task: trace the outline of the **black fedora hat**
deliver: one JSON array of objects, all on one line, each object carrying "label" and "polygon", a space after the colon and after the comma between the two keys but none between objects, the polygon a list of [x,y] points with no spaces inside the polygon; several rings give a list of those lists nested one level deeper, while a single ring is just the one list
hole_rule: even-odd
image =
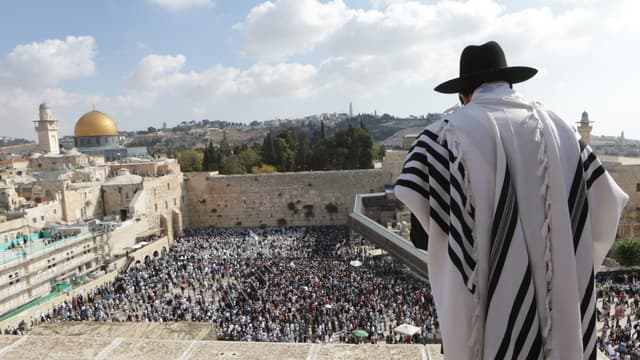
[{"label": "black fedora hat", "polygon": [[500,80],[509,82],[511,84],[525,81],[532,77],[537,73],[537,69],[523,66],[517,66],[511,67],[507,66],[506,58],[502,49],[499,44],[494,41],[491,41],[478,46],[474,45],[467,46],[463,51],[460,60],[460,77],[446,81],[437,86],[434,90],[443,93],[456,93],[461,91],[472,90],[478,86],[485,82],[496,81]]}]

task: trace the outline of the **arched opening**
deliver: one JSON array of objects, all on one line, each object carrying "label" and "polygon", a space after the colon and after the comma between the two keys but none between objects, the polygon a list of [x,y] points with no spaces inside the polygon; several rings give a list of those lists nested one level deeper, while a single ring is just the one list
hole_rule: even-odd
[{"label": "arched opening", "polygon": [[153,257],[156,258],[160,255],[159,254],[157,250],[153,252]]}]

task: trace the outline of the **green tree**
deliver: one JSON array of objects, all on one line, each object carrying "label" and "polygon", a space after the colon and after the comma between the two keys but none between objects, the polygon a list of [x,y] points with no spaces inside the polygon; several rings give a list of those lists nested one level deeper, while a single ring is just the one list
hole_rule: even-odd
[{"label": "green tree", "polygon": [[625,239],[617,242],[614,252],[615,259],[623,266],[631,266],[640,265],[640,239]]},{"label": "green tree", "polygon": [[189,149],[183,151],[178,154],[177,159],[183,172],[202,171],[203,154],[201,151]]},{"label": "green tree", "polygon": [[220,174],[244,174],[245,170],[241,163],[236,155],[230,155],[224,157],[220,165]]},{"label": "green tree", "polygon": [[260,165],[261,161],[260,155],[252,148],[247,148],[238,153],[238,158],[242,166],[246,171]]},{"label": "green tree", "polygon": [[373,160],[376,154],[376,149],[374,149],[373,139],[371,135],[365,129],[359,128],[355,128],[352,141],[354,143],[353,147],[357,153],[353,157],[357,160],[354,168],[359,169],[369,169],[373,168]]},{"label": "green tree", "polygon": [[276,165],[276,152],[272,132],[270,131],[265,137],[263,141],[262,152],[262,158],[264,163],[272,165]]},{"label": "green tree", "polygon": [[203,153],[202,168],[204,171],[208,171],[209,169],[209,161],[210,163],[209,154],[209,149],[211,145],[212,147],[212,143],[211,138],[209,142],[207,145],[206,145]]},{"label": "green tree", "polygon": [[229,145],[226,129],[225,131],[224,129],[222,138],[220,142],[219,148],[220,154],[224,157],[231,155],[231,150],[230,143]]},{"label": "green tree", "polygon": [[309,140],[306,132],[301,132],[298,136],[298,140],[296,150],[296,154],[295,167],[296,171],[305,171],[310,169],[312,152],[311,144]]},{"label": "green tree", "polygon": [[290,147],[285,138],[281,137],[277,137],[274,142],[275,148],[275,164],[276,168],[281,172],[293,171],[295,167],[295,151]]},{"label": "green tree", "polygon": [[203,162],[202,169],[205,171],[218,171],[220,166],[221,156],[218,148],[214,145],[212,140],[210,139],[209,143],[205,148],[203,155]]}]

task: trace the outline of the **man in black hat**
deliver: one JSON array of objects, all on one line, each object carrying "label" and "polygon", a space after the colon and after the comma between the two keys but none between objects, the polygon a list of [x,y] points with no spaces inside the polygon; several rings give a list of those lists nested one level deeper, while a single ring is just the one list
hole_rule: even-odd
[{"label": "man in black hat", "polygon": [[581,141],[574,128],[537,102],[530,101],[513,89],[511,85],[530,79],[538,71],[529,67],[509,67],[501,46],[492,41],[478,46],[468,46],[462,51],[459,77],[438,85],[434,90],[444,93],[457,93],[464,106],[427,127],[412,146],[395,187],[396,197],[406,204],[426,233],[430,280],[440,322],[446,359],[501,359],[508,358],[547,359],[590,359],[596,356],[594,265],[600,265],[614,240],[619,217],[628,198],[615,183],[587,144]]}]

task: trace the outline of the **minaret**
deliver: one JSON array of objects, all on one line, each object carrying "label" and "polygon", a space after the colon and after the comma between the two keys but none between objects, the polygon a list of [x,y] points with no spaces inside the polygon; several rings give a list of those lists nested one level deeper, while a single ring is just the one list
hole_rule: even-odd
[{"label": "minaret", "polygon": [[40,149],[46,153],[53,154],[59,154],[58,130],[57,121],[53,117],[51,112],[44,101],[39,107],[39,120],[34,121],[35,129],[38,134],[38,144]]},{"label": "minaret", "polygon": [[349,117],[353,117],[353,109],[352,102],[350,102],[349,105]]},{"label": "minaret", "polygon": [[588,114],[585,110],[582,114],[581,122],[576,123],[580,125],[577,129],[583,141],[590,145],[590,137],[592,129],[592,121],[589,120]]}]

